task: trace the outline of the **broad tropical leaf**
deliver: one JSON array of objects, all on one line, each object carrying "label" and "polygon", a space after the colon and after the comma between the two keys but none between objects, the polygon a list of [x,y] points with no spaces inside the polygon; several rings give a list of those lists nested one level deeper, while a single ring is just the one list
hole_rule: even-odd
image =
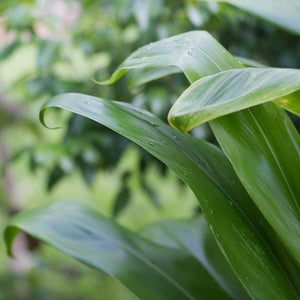
[{"label": "broad tropical leaf", "polygon": [[68,200],[57,202],[48,206],[18,215],[10,221],[10,226],[6,229],[5,236],[10,252],[12,241],[19,230],[23,230],[82,262],[102,271],[116,278],[126,286],[135,294],[142,299],[148,300],[159,299],[163,300],[170,299],[184,300],[189,299],[199,299],[199,295],[205,299],[232,299],[216,282],[212,276],[206,271],[204,266],[189,253],[180,249],[159,245],[148,240],[139,235],[128,230],[79,202]]},{"label": "broad tropical leaf", "polygon": [[298,0],[262,0],[264,1],[256,0],[199,0],[197,1],[216,2],[224,2],[235,6],[275,24],[287,30],[300,35],[300,4]]},{"label": "broad tropical leaf", "polygon": [[193,83],[180,97],[170,111],[169,116],[169,122],[176,128],[182,131],[186,132],[200,124],[237,111],[280,98],[282,102],[287,106],[291,106],[291,110],[295,110],[295,113],[300,114],[300,98],[296,100],[293,94],[289,99],[289,95],[300,89],[300,70],[292,69],[266,68],[245,68],[241,69],[235,69],[217,73],[217,74],[205,77]]},{"label": "broad tropical leaf", "polygon": [[[177,131],[149,113],[138,109],[128,104],[105,100],[86,95],[74,94],[63,94],[52,99],[43,106],[41,113],[41,121],[44,122],[44,114],[49,107],[60,107],[87,117],[108,127],[127,137],[144,148],[174,170],[176,174],[189,184],[197,196],[208,223],[230,264],[250,295],[257,298],[268,299],[272,295],[276,298],[279,294],[282,299],[296,299],[292,286],[295,282],[295,278],[289,278],[282,272],[287,266],[297,273],[292,262],[271,229],[265,221],[240,184],[230,164],[223,153],[213,146],[198,139],[188,136]],[[264,289],[258,290],[256,285],[259,281],[264,281]],[[288,261],[289,265],[282,262]],[[249,213],[249,217],[245,217]]]}]

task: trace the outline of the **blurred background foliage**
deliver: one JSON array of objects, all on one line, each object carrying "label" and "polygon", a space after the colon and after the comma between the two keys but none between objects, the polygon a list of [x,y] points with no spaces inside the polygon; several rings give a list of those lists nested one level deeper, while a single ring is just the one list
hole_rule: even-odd
[{"label": "blurred background foliage", "polygon": [[[208,3],[184,0],[116,0],[110,1],[76,0],[1,0],[0,5],[0,161],[1,172],[0,191],[0,229],[4,227],[11,214],[62,198],[73,198],[85,201],[104,214],[116,218],[118,222],[135,230],[150,222],[163,218],[188,217],[201,211],[191,191],[154,158],[122,137],[95,123],[76,115],[70,115],[61,111],[53,112],[49,117],[59,121],[63,128],[54,132],[41,127],[37,118],[39,109],[44,101],[57,94],[65,92],[77,92],[120,101],[129,101],[152,112],[165,120],[168,109],[188,84],[183,76],[176,74],[133,90],[126,85],[126,76],[112,86],[99,86],[92,80],[106,80],[123,60],[139,47],[160,39],[192,30],[207,30],[221,42],[232,54],[252,59],[271,66],[300,68],[300,42],[298,37],[226,4]],[[0,299],[136,299],[133,295],[113,279],[77,263],[54,250],[25,236],[20,236],[15,249],[17,260],[8,260],[2,242],[0,248]],[[196,136],[215,142],[207,126],[203,125],[195,129]],[[300,119],[294,119],[298,129]]]}]

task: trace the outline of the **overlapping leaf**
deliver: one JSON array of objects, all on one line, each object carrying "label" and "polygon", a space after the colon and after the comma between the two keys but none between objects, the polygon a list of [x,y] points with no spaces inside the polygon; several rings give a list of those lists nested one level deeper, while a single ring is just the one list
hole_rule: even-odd
[{"label": "overlapping leaf", "polygon": [[[5,233],[6,240],[9,247],[18,230],[23,230],[75,258],[116,278],[126,286],[139,297],[146,300],[160,299],[197,300],[200,294],[203,299],[232,299],[216,282],[212,276],[207,272],[204,266],[189,253],[181,249],[159,245],[148,240],[124,228],[93,210],[78,202],[67,200],[57,202],[48,206],[18,215],[12,219]],[[249,299],[246,297],[238,299]]]},{"label": "overlapping leaf", "polygon": [[197,1],[224,2],[236,6],[250,13],[258,16],[264,19],[288,30],[299,35],[300,35],[300,17],[299,19],[300,11],[300,4],[298,0],[265,0],[263,1],[257,0],[203,0],[199,0]]},{"label": "overlapping leaf", "polygon": [[217,73],[217,74],[205,77],[193,83],[181,96],[171,110],[169,114],[169,122],[176,128],[185,132],[190,130],[200,124],[237,111],[260,104],[280,98],[280,103],[287,106],[296,113],[300,113],[300,99],[295,99],[294,95],[288,95],[300,89],[300,70],[292,69],[266,68],[244,68],[242,69],[235,69]]},{"label": "overlapping leaf", "polygon": [[[295,299],[293,288],[294,278],[289,279],[283,271],[286,267],[282,260],[290,261],[288,255],[268,225],[261,216],[240,184],[224,154],[216,148],[202,141],[180,133],[149,113],[138,109],[128,104],[109,101],[85,95],[75,94],[65,94],[56,97],[46,103],[41,113],[41,122],[48,107],[60,107],[93,119],[129,138],[144,148],[162,161],[177,173],[194,191],[198,198],[209,225],[217,238],[218,243],[228,259],[235,272],[251,296],[266,299],[271,295],[275,296],[279,295],[284,299]],[[257,282],[264,281],[264,289],[257,290]],[[293,271],[294,267],[292,262],[290,267]],[[252,217],[247,217],[247,213]]]}]

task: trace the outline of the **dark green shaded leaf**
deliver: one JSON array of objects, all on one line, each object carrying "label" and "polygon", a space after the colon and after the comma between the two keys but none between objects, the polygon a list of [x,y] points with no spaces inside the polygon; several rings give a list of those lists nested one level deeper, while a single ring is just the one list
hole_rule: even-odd
[{"label": "dark green shaded leaf", "polygon": [[130,200],[130,191],[127,185],[125,184],[124,184],[119,192],[116,197],[113,207],[113,216],[115,217],[129,204]]}]

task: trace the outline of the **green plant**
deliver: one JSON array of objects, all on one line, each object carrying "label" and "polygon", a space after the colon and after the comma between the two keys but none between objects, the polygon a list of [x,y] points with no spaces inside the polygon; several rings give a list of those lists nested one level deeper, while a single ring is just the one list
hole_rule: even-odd
[{"label": "green plant", "polygon": [[[300,189],[298,182],[300,141],[298,133],[287,115],[279,105],[299,115],[298,90],[300,86],[300,70],[271,68],[246,68],[206,32],[194,31],[166,39],[138,49],[123,63],[105,84],[114,82],[130,69],[141,69],[139,76],[147,81],[175,72],[174,67],[183,72],[191,84],[172,107],[169,114],[169,121],[173,128],[152,114],[125,103],[106,100],[82,94],[65,94],[54,97],[42,107],[40,118],[43,125],[45,112],[51,107],[63,108],[96,121],[127,137],[161,160],[192,188],[198,199],[208,227],[202,217],[184,221],[168,221],[148,226],[141,233],[133,233],[85,206],[73,201],[63,201],[29,212],[25,212],[13,218],[4,233],[9,252],[14,238],[19,230],[23,230],[83,262],[114,276],[142,299],[299,299],[300,273],[299,263],[300,227],[299,207]],[[207,120],[221,148],[185,133]]]}]

